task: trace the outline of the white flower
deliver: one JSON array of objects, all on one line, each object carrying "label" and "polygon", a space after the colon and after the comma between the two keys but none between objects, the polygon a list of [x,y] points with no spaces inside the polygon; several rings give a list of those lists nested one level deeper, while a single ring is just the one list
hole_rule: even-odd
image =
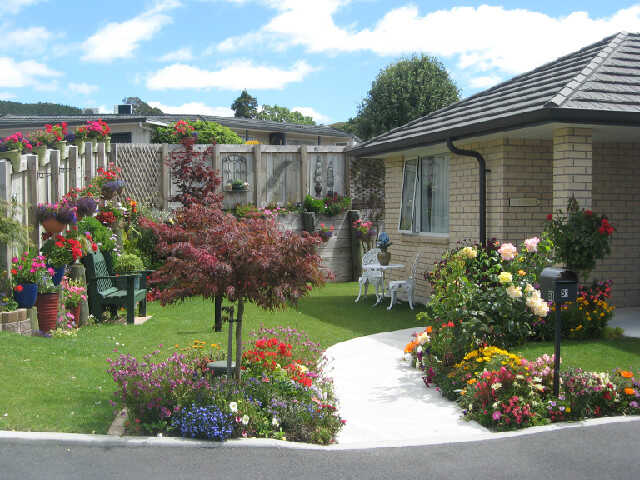
[{"label": "white flower", "polygon": [[510,285],[506,290],[509,297],[512,298],[521,298],[523,294],[522,291],[521,287],[513,286],[515,285]]},{"label": "white flower", "polygon": [[503,385],[499,382],[494,383],[491,387],[493,390],[497,390],[501,388],[502,386]]},{"label": "white flower", "polygon": [[469,259],[476,258],[477,256],[477,251],[475,248],[467,246],[467,247],[462,248],[459,253],[463,258],[467,258]]},{"label": "white flower", "polygon": [[536,291],[534,287],[531,284],[527,283],[525,288],[525,292],[526,294],[530,294],[535,291]]},{"label": "white flower", "polygon": [[249,416],[245,414],[242,418],[241,421],[243,425],[247,425],[249,422]]},{"label": "white flower", "polygon": [[423,349],[422,350],[422,346],[418,346],[416,349],[417,354],[418,353],[422,353]]},{"label": "white flower", "polygon": [[230,402],[229,405],[230,410],[234,413],[237,412],[238,408],[237,402]]},{"label": "white flower", "polygon": [[279,427],[279,422],[277,418],[275,417],[273,417],[272,422],[272,426],[277,427]]}]

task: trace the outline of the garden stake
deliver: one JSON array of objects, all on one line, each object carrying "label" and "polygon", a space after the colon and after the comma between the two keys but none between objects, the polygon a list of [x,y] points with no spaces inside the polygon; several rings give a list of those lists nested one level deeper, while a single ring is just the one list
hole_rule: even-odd
[{"label": "garden stake", "polygon": [[228,379],[231,375],[232,367],[233,335],[234,309],[233,305],[229,307],[222,307],[222,311],[227,314],[224,320],[229,322],[228,338],[227,359],[227,369],[226,373]]}]

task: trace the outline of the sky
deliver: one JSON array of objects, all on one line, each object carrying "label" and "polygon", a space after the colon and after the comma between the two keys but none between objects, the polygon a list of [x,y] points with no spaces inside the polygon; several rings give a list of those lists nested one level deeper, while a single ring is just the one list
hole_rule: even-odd
[{"label": "sky", "polygon": [[313,117],[317,123],[328,124],[354,116],[377,74],[388,65],[416,53],[436,57],[445,65],[463,98],[620,31],[640,32],[640,1],[545,0],[492,2],[349,0],[111,0],[107,1],[45,0],[1,0],[0,5],[0,99],[26,102],[47,101],[82,107],[94,107],[107,114],[126,96],[137,96],[168,113],[196,113],[232,117],[230,106],[244,87],[262,104],[277,104]]}]

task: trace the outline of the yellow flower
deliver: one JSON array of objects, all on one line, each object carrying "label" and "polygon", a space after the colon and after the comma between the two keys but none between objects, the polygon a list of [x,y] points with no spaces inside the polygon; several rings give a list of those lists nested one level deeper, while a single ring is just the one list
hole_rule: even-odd
[{"label": "yellow flower", "polygon": [[499,282],[503,284],[507,283],[511,283],[513,279],[511,273],[509,272],[504,271],[499,274],[498,278]]},{"label": "yellow flower", "polygon": [[518,275],[523,276],[527,275],[525,274],[527,273],[523,270],[518,270]]},{"label": "yellow flower", "polygon": [[476,382],[476,379],[474,378],[472,378],[468,380],[467,383],[467,384],[471,385]]},{"label": "yellow flower", "polygon": [[569,407],[567,407],[566,410],[567,413],[571,413],[571,408]]}]

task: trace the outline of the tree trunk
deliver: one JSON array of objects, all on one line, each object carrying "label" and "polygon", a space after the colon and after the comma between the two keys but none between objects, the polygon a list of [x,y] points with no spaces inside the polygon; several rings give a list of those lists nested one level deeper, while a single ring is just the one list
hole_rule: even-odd
[{"label": "tree trunk", "polygon": [[215,297],[214,306],[214,326],[215,332],[222,332],[222,318],[221,314],[222,300],[224,299],[219,295]]},{"label": "tree trunk", "polygon": [[238,308],[236,320],[236,362],[235,377],[238,381],[240,378],[242,356],[242,320],[244,309],[244,304],[242,299],[239,299],[237,304]]}]

